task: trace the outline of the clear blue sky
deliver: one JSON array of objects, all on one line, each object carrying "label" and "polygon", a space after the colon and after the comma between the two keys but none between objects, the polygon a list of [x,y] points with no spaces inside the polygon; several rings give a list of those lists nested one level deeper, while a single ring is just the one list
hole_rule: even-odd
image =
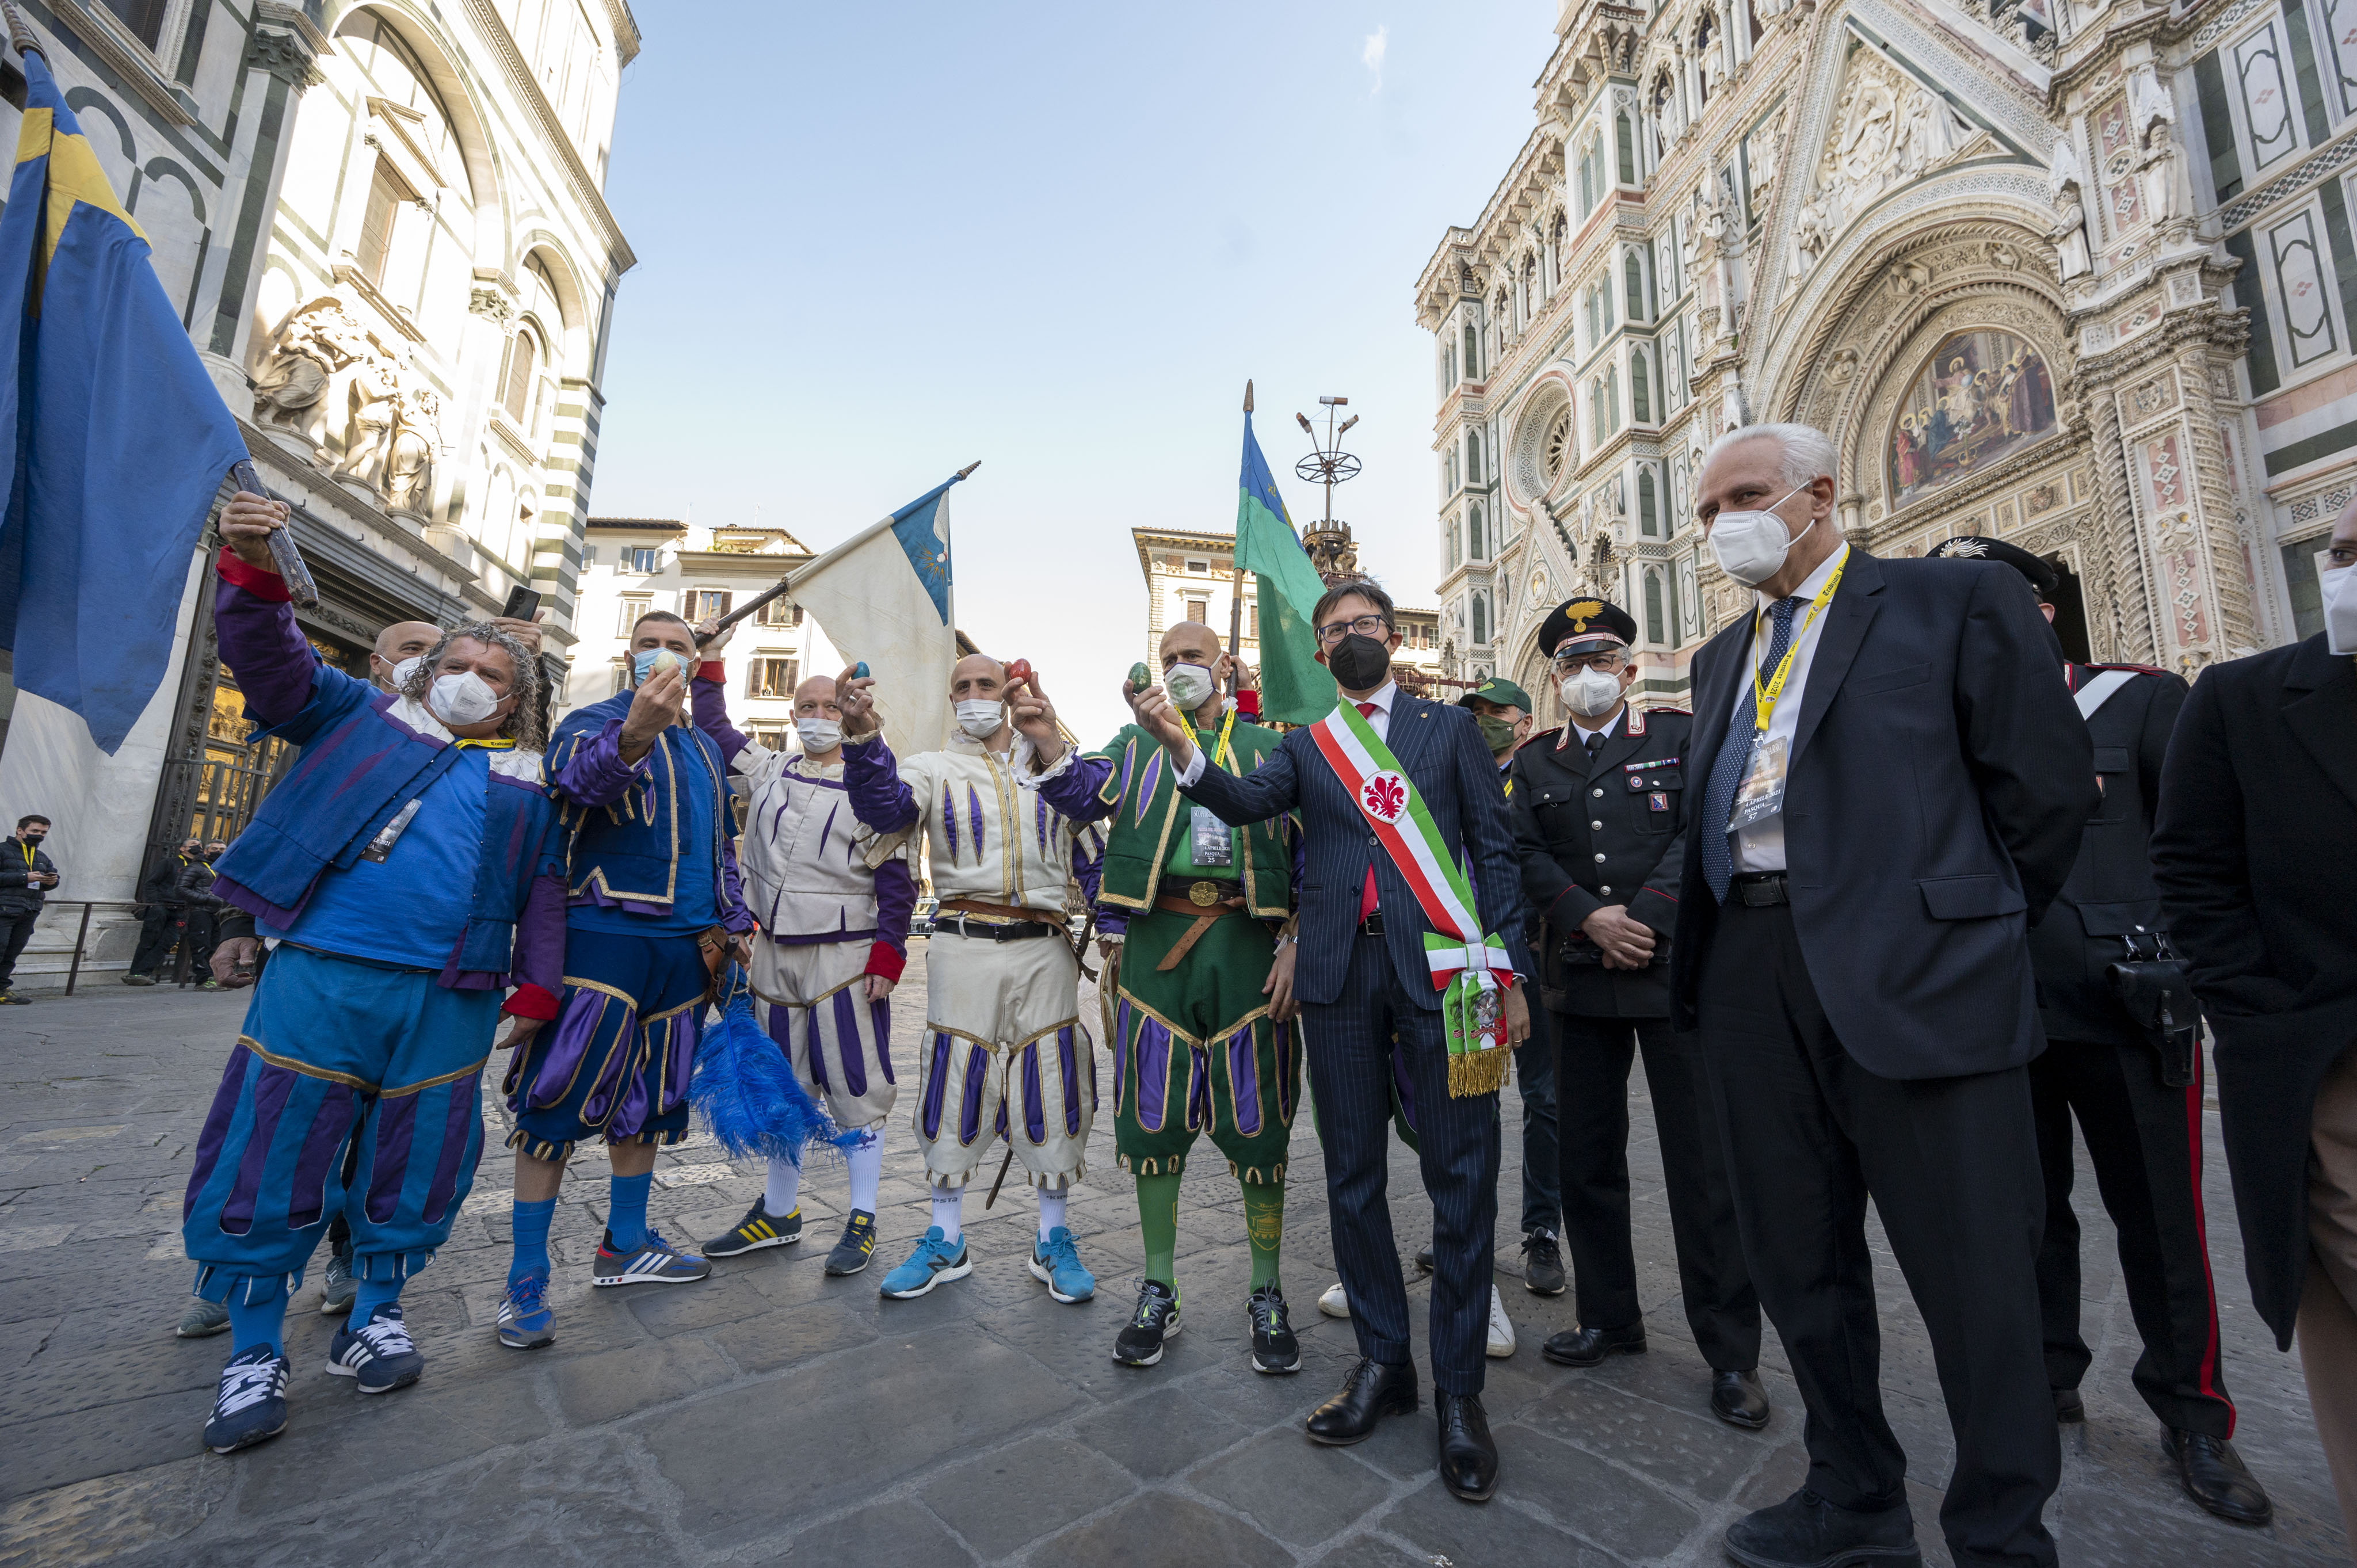
[{"label": "clear blue sky", "polygon": [[1406,604],[1436,603],[1433,343],[1413,320],[1413,285],[1448,223],[1473,220],[1532,126],[1532,84],[1553,47],[1554,0],[1488,0],[1406,10],[1286,0],[1153,7],[1028,4],[862,6],[637,0],[646,49],[625,73],[607,195],[640,259],[620,285],[592,510],[599,515],[662,515],[786,527],[822,550],[979,457],[983,468],[955,494],[953,547],[959,622],[987,650],[1032,658],[1068,723],[1092,745],[1125,718],[1117,683],[1142,650],[1146,597],[1130,528],[1231,529],[1235,512],[1243,381],[1257,381],[1256,427],[1297,522],[1318,514],[1320,493],[1290,475],[1306,445],[1291,416],[1326,392],[1350,396],[1365,476],[1336,492],[1369,568]]}]

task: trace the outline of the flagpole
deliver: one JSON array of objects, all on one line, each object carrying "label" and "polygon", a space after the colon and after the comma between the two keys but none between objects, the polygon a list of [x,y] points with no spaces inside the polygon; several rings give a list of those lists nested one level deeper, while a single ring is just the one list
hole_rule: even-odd
[{"label": "flagpole", "polygon": [[0,14],[5,14],[10,42],[20,54],[40,55],[46,61],[45,49],[23,22],[14,5],[0,0]]},{"label": "flagpole", "polygon": [[[1244,572],[1241,561],[1241,533],[1234,538],[1232,553],[1232,577],[1231,626],[1228,648],[1232,662],[1230,693],[1232,698],[1240,692],[1243,663],[1241,639]],[[1249,417],[1254,410],[1253,381],[1248,379],[1243,406],[1249,425]]]}]

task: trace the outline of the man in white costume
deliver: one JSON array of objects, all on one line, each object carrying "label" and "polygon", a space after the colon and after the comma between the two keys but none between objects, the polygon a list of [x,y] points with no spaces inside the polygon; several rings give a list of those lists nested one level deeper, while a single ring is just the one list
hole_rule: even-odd
[{"label": "man in white costume", "polygon": [[931,879],[941,902],[929,950],[927,1015],[914,1124],[932,1189],[932,1223],[908,1260],[881,1282],[884,1296],[911,1298],[972,1272],[962,1228],[962,1195],[1002,1134],[1039,1193],[1039,1237],[1028,1265],[1058,1302],[1086,1301],[1095,1289],[1064,1220],[1069,1187],[1085,1176],[1084,1153],[1097,1099],[1092,1039],[1079,1019],[1079,961],[1067,929],[1068,887],[1076,876],[1091,897],[1103,839],[1090,825],[1112,809],[1099,798],[1112,764],[1082,757],[1060,732],[1052,705],[1022,660],[1010,668],[978,653],[958,660],[950,674],[956,730],[947,748],[896,760],[878,732],[868,677],[838,677],[845,784],[853,810],[872,832],[888,836],[920,829],[927,835]]}]

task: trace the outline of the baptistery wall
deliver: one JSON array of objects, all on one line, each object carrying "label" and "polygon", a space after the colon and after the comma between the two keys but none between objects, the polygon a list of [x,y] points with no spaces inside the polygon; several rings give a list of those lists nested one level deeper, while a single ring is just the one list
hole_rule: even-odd
[{"label": "baptistery wall", "polygon": [[2330,0],[2165,5],[2060,0],[1577,3],[1563,7],[1530,138],[1475,223],[1448,231],[1417,283],[1418,320],[1436,335],[1442,662],[1462,680],[1500,672],[1543,691],[1536,628],[1551,605],[1576,592],[1609,596],[1636,617],[1646,698],[1683,703],[1692,651],[1748,602],[1714,565],[1691,515],[1702,453],[1722,433],[1749,422],[1799,420],[1826,430],[1839,449],[1838,522],[1854,543],[1884,555],[1913,554],[1960,532],[2006,538],[2063,569],[2058,629],[2072,653],[2199,669],[2315,629],[2314,555],[2357,467],[2357,363],[2348,346],[2357,279],[2341,169],[2357,149],[2357,27],[2333,28]]}]

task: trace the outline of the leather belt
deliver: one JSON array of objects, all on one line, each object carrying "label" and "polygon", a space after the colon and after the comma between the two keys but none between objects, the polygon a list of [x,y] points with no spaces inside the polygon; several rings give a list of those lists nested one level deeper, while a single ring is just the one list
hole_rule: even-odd
[{"label": "leather belt", "polygon": [[1747,907],[1760,908],[1790,905],[1788,875],[1781,872],[1741,873],[1733,878],[1730,886],[1730,897]]},{"label": "leather belt", "polygon": [[1230,893],[1228,886],[1216,881],[1200,880],[1189,885],[1187,897],[1157,897],[1155,906],[1157,909],[1196,917],[1188,930],[1182,934],[1156,967],[1157,973],[1175,969],[1191,949],[1218,920],[1230,914],[1241,912],[1243,904],[1241,893]]},{"label": "leather belt", "polygon": [[1358,932],[1366,936],[1378,937],[1383,935],[1384,929],[1381,911],[1379,909],[1371,913],[1355,928]]},{"label": "leather belt", "polygon": [[1002,905],[969,897],[952,897],[942,901],[939,907],[941,910],[980,916],[991,919],[1020,922],[1039,920],[1043,912],[1021,907]]},{"label": "leather belt", "polygon": [[1002,942],[1062,934],[1062,927],[1036,920],[992,923],[974,923],[967,913],[961,911],[947,918],[936,917],[933,927],[934,934],[949,933],[966,938]]}]

